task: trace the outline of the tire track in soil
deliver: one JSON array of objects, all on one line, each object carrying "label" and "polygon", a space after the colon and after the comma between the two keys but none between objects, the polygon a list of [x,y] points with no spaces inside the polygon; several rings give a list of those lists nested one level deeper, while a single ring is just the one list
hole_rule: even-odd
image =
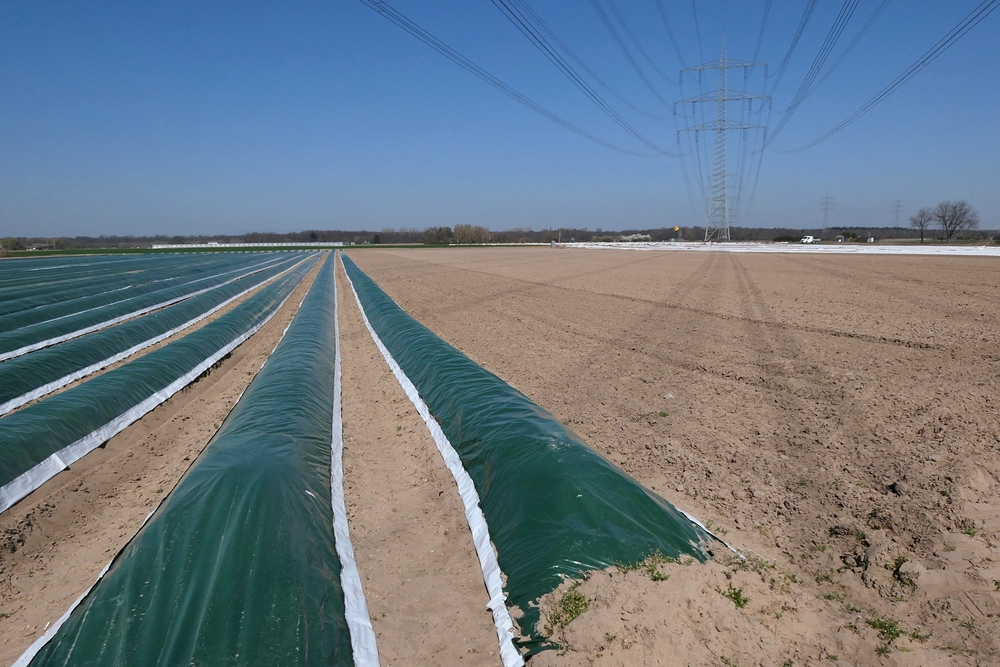
[{"label": "tire track in soil", "polygon": [[275,347],[323,263],[314,266],[272,320],[200,378],[0,515],[0,664],[10,664],[93,583],[100,569],[130,541],[150,513],[162,502],[200,454]]},{"label": "tire track in soil", "polygon": [[457,489],[425,425],[386,364],[364,324],[341,266],[337,273],[339,298],[343,375],[344,455],[345,496],[352,542],[377,640],[381,665],[477,665],[497,667],[501,664],[495,626],[486,605],[489,599]]}]

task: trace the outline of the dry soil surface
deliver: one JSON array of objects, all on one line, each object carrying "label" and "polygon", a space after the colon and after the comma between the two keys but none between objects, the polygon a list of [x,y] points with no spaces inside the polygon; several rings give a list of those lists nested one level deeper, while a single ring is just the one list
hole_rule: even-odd
[{"label": "dry soil surface", "polygon": [[588,610],[552,632],[567,650],[545,653],[531,662],[549,665],[717,664],[722,665],[885,664],[1000,664],[1000,326],[1000,261],[994,258],[755,255],[550,249],[357,249],[351,257],[410,313],[458,348],[548,409],[606,457],[684,510],[690,511],[749,557],[700,565],[654,564],[655,578],[648,569],[597,573],[574,590],[569,582],[546,603],[552,609]]},{"label": "dry soil surface", "polygon": [[0,516],[0,665],[10,664],[93,583],[98,573],[132,538],[149,514],[162,502],[204,448],[275,347],[310,286],[321,262],[316,265],[270,322],[200,378],[128,428],[60,474]]}]

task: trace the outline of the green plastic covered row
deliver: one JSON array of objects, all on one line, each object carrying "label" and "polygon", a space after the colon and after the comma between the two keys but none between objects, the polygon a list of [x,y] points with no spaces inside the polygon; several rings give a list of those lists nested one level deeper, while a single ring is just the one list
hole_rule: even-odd
[{"label": "green plastic covered row", "polygon": [[114,561],[109,571],[30,663],[33,667],[78,666],[100,667],[251,666],[347,666],[353,664],[333,532],[330,481],[334,350],[333,261],[326,262],[283,340],[195,464],[136,537]]},{"label": "green plastic covered row", "polygon": [[[6,402],[124,352],[188,322],[238,294],[259,284],[286,270],[296,261],[303,258],[292,258],[273,267],[212,290],[204,294],[109,328],[0,363],[0,406]],[[306,262],[291,272],[300,279],[313,264]]]},{"label": "green plastic covered row", "polygon": [[173,258],[169,261],[156,261],[155,256],[143,256],[144,260],[123,267],[112,265],[90,271],[86,275],[74,274],[56,279],[35,273],[28,273],[20,278],[15,284],[0,291],[0,316],[75,299],[95,295],[118,288],[158,281],[163,278],[201,273],[214,267],[247,265],[254,262],[245,260],[239,261],[217,258],[201,258],[198,262]]},{"label": "green plastic covered row", "polygon": [[83,263],[74,258],[66,257],[22,258],[0,262],[0,296],[5,296],[10,289],[19,290],[28,284],[59,284],[74,280],[80,280],[108,271],[115,273],[125,270],[126,262],[134,264],[137,260],[141,260],[143,256],[130,256],[126,258],[93,257],[91,262]]},{"label": "green plastic covered row", "polygon": [[[85,329],[97,326],[148,308],[152,308],[175,299],[183,299],[196,292],[219,285],[239,275],[231,273],[223,275],[215,275],[201,280],[171,287],[84,312],[77,313],[60,319],[36,324],[0,334],[0,354],[8,353]],[[243,271],[253,270],[244,266]]]},{"label": "green plastic covered row", "polygon": [[563,577],[578,578],[586,571],[640,561],[656,551],[668,557],[691,556],[700,560],[706,557],[701,545],[711,537],[679,511],[598,454],[544,409],[454,348],[407,314],[346,256],[341,257],[373,328],[415,387],[459,455],[476,488],[506,583],[507,602],[525,613],[519,622],[529,654],[545,647],[536,604],[541,596],[557,588]]},{"label": "green plastic covered row", "polygon": [[173,267],[145,274],[140,278],[129,277],[124,282],[110,278],[105,283],[105,290],[98,293],[79,295],[78,289],[64,293],[59,301],[36,305],[0,316],[0,332],[6,332],[108,305],[123,302],[132,298],[191,283],[199,285],[196,281],[212,275],[223,274],[230,278],[239,273],[266,266],[285,258],[275,257],[270,259],[262,258],[256,263],[238,262],[213,263],[200,266]]},{"label": "green plastic covered row", "polygon": [[266,318],[294,288],[302,275],[289,275],[264,288],[229,312],[199,329],[176,341],[76,386],[0,418],[0,489],[63,449],[95,431],[185,375],[213,354]]}]

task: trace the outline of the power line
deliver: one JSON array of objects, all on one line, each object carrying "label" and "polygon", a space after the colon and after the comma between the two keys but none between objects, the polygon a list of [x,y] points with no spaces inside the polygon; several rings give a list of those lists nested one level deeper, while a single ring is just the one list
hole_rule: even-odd
[{"label": "power line", "polygon": [[758,57],[765,32],[765,29],[770,11],[772,2],[771,0],[767,0],[764,11],[757,42],[752,60],[756,61]]},{"label": "power line", "polygon": [[697,41],[699,50],[699,62],[705,62],[702,46],[698,16],[696,4],[696,0],[692,0],[692,9],[693,11],[696,30]]},{"label": "power line", "polygon": [[631,134],[637,139],[652,149],[668,153],[643,135],[616,112],[600,95],[596,93],[556,51],[545,39],[527,17],[516,7],[506,0],[492,0],[493,4],[575,85],[608,116],[621,127]]},{"label": "power line", "polygon": [[590,0],[590,3],[608,32],[612,37],[621,52],[639,77],[656,98],[666,107],[670,106],[668,102],[662,97],[646,76],[611,22],[603,7],[598,0]]},{"label": "power line", "polygon": [[818,0],[809,0],[794,34],[791,43],[775,74],[775,79],[769,94],[773,95],[785,72],[806,27],[817,4]]},{"label": "power line", "polygon": [[770,145],[776,139],[808,94],[812,85],[846,27],[861,0],[844,0],[841,9],[801,83],[791,102],[783,114],[765,146]]},{"label": "power line", "polygon": [[583,59],[560,38],[528,4],[522,1],[512,0],[518,4],[522,12],[555,43],[565,52],[568,57],[572,60],[588,74],[602,87],[626,106],[639,114],[653,119],[660,120],[667,118],[666,114],[660,115],[649,112],[634,104],[627,98],[607,83],[588,66]]},{"label": "power line", "polygon": [[615,0],[605,0],[609,8],[614,15],[619,24],[636,47],[640,54],[659,75],[671,84],[676,84],[677,82],[664,73],[657,65],[654,60],[650,57],[629,27],[614,1]]},{"label": "power line", "polygon": [[903,85],[942,54],[982,21],[1000,5],[1000,0],[985,0],[937,43],[881,91],[843,121],[815,140],[785,153],[793,153],[808,149],[822,142],[836,134],[863,116]]},{"label": "power line", "polygon": [[609,149],[628,155],[639,157],[654,157],[670,154],[645,140],[640,140],[652,149],[654,153],[642,153],[630,150],[603,140],[570,122],[529,98],[465,57],[386,3],[379,0],[359,0],[364,4],[456,64],[531,110],[585,139]]},{"label": "power line", "polygon": [[881,0],[870,15],[859,31],[838,58],[808,92],[810,94],[820,87],[826,80],[839,66],[862,38],[867,33],[878,17],[886,7],[890,0]]},{"label": "power line", "polygon": [[669,40],[675,51],[682,66],[683,67],[687,67],[685,60],[675,37],[666,13],[663,7],[662,0],[654,0]]}]

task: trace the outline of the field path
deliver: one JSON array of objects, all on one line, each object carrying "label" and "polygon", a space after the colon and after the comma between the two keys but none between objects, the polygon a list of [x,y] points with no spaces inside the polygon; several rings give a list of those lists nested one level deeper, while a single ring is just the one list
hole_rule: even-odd
[{"label": "field path", "polygon": [[353,546],[366,597],[382,665],[500,665],[497,637],[482,575],[455,482],[445,466],[426,427],[381,356],[363,322],[341,267],[338,271],[338,285],[343,372],[344,465],[345,495]]}]

